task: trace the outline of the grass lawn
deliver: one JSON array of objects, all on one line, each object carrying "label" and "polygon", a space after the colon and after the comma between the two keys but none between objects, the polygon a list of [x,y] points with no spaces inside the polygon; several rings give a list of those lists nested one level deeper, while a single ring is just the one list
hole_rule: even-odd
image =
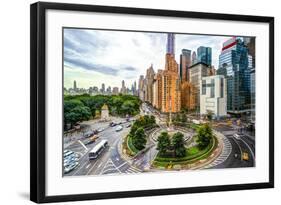
[{"label": "grass lawn", "polygon": [[127,147],[129,150],[131,155],[133,156],[139,152],[139,150],[133,145],[131,136],[129,135],[126,137],[127,141]]},{"label": "grass lawn", "polygon": [[186,148],[187,155],[194,155],[198,153],[200,151],[198,147],[196,146],[192,146],[194,147],[191,147],[187,149]]},{"label": "grass lawn", "polygon": [[210,144],[205,148],[206,149],[201,150],[196,146],[188,148],[186,150],[187,155],[185,157],[177,158],[167,156],[165,157],[159,156],[159,153],[156,157],[153,163],[156,167],[166,167],[169,165],[180,164],[182,165],[191,164],[199,160],[207,158],[213,151],[217,146],[217,139],[214,137]]}]

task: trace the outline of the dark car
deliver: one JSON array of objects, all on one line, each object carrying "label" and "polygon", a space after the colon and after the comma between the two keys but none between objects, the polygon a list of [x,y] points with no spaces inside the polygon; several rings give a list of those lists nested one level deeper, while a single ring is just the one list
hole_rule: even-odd
[{"label": "dark car", "polygon": [[89,131],[85,133],[84,136],[86,138],[88,138],[92,136],[93,135],[95,134],[91,131]]},{"label": "dark car", "polygon": [[111,128],[112,127],[113,127],[117,125],[116,123],[112,122],[109,124]]},{"label": "dark car", "polygon": [[83,141],[84,145],[88,145],[94,142],[94,141],[90,139],[87,139]]}]

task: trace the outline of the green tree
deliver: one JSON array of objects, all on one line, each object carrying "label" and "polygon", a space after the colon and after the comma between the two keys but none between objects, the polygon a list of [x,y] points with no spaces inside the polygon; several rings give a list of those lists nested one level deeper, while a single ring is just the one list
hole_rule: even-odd
[{"label": "green tree", "polygon": [[81,106],[83,106],[83,104],[80,100],[72,99],[70,100],[65,100],[64,103],[64,113],[70,112],[70,111],[76,107]]},{"label": "green tree", "polygon": [[128,115],[133,115],[135,111],[135,106],[134,102],[130,100],[125,100],[127,101],[124,101],[121,107],[121,110],[120,110],[123,115],[130,114]]},{"label": "green tree", "polygon": [[178,132],[174,134],[172,138],[172,144],[174,151],[175,158],[176,157],[184,157],[186,154],[186,150],[184,144],[184,135],[182,133]]},{"label": "green tree", "polygon": [[132,138],[132,142],[135,147],[139,150],[143,150],[141,149],[145,148],[146,141],[147,141],[145,133],[143,128],[141,127],[142,128],[138,128]]},{"label": "green tree", "polygon": [[159,150],[159,154],[162,156],[164,156],[167,152],[169,149],[171,144],[170,139],[170,138],[167,132],[162,132],[159,136],[157,140],[158,141],[157,146],[157,150]]},{"label": "green tree", "polygon": [[212,131],[212,130],[209,124],[204,124],[198,127],[196,133],[197,131],[197,135],[198,141],[197,139],[199,149],[203,149],[207,147],[210,143],[212,139],[213,134]]},{"label": "green tree", "polygon": [[181,121],[181,117],[179,113],[177,113],[172,119],[173,122],[180,122]]},{"label": "green tree", "polygon": [[187,117],[185,112],[181,113],[181,121],[182,123],[186,123],[187,121]]},{"label": "green tree", "polygon": [[71,128],[72,128],[74,124],[80,121],[86,120],[90,120],[89,119],[91,115],[91,111],[88,107],[81,105],[77,105],[77,106],[67,112],[64,113],[64,117],[65,125],[69,123]]}]

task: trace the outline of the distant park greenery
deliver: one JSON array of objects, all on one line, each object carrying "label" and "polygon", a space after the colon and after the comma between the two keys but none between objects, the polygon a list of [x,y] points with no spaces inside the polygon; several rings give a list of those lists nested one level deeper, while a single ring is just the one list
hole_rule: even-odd
[{"label": "distant park greenery", "polygon": [[145,130],[157,126],[156,124],[155,117],[152,115],[144,115],[146,116],[141,116],[134,122],[128,135],[127,136],[127,145],[130,151],[131,151],[131,155],[134,155],[139,151],[145,148],[146,143],[147,141],[147,137],[145,133]]},{"label": "distant park greenery", "polygon": [[169,167],[178,164],[185,166],[185,165],[194,163],[199,160],[207,158],[215,149],[217,145],[217,140],[214,136],[210,125],[208,124],[197,125],[196,134],[193,138],[193,142],[197,143],[193,146],[185,147],[182,133],[178,132],[171,136],[166,132],[162,132],[159,136],[157,140],[158,141],[157,145],[157,149],[159,152],[154,160],[153,165],[157,167]]},{"label": "distant park greenery", "polygon": [[130,95],[121,95],[123,94],[115,95],[101,95],[91,96],[87,94],[81,95],[64,95],[64,129],[66,129],[69,124],[71,129],[76,123],[84,120],[88,120],[96,117],[97,113],[100,113],[103,105],[106,104],[108,107],[111,115],[120,116],[124,116],[128,115],[133,116],[139,114],[139,109],[141,102],[138,97]]}]

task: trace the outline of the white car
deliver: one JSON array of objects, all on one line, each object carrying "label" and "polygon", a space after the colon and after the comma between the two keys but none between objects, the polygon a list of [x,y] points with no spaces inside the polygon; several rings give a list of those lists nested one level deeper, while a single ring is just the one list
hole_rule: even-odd
[{"label": "white car", "polygon": [[66,166],[65,165],[64,172],[65,174],[70,172],[76,168],[79,164],[78,162],[75,162],[70,164]]},{"label": "white car", "polygon": [[100,132],[104,131],[104,128],[100,128],[97,130],[100,134]]},{"label": "white car", "polygon": [[238,140],[240,140],[243,135],[241,134],[236,133],[232,136]]},{"label": "white car", "polygon": [[67,157],[73,154],[75,153],[73,151],[65,150],[64,151],[64,157]]},{"label": "white car", "polygon": [[117,126],[115,130],[117,131],[115,132],[121,131],[123,128],[124,127],[120,125],[118,126]]}]

